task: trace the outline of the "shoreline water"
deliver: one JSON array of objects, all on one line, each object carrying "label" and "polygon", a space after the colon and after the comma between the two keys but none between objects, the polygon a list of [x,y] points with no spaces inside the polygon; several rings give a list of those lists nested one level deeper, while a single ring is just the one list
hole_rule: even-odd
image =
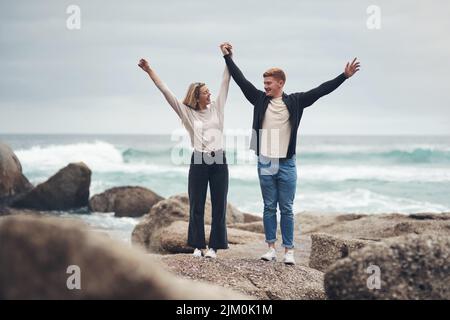
[{"label": "shoreline water", "polygon": [[[321,214],[351,213],[358,214],[378,214],[396,212],[405,214],[423,212],[450,212],[450,199],[446,190],[450,190],[450,136],[312,136],[302,135],[297,146],[297,160],[298,180],[294,212],[317,212]],[[58,170],[71,162],[84,161],[92,171],[90,197],[117,186],[141,186],[154,191],[166,198],[178,194],[186,193],[188,165],[172,164],[171,153],[177,142],[171,140],[171,135],[0,135],[0,140],[11,146],[21,162],[25,176],[35,185],[45,181]],[[262,202],[256,169],[256,158],[246,144],[239,149],[231,150],[231,155],[245,164],[229,164],[230,184],[228,200],[241,211],[262,216]],[[79,218],[119,234],[126,234],[138,220],[117,219],[103,214],[88,216],[80,214]],[[189,157],[190,145],[185,145],[181,147]]]}]

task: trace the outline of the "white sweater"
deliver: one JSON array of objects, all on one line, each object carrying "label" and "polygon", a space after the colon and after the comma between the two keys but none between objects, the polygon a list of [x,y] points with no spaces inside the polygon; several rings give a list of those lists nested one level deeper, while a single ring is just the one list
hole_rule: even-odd
[{"label": "white sweater", "polygon": [[191,145],[195,150],[202,152],[209,152],[223,149],[224,108],[228,93],[230,80],[230,75],[226,66],[217,98],[210,103],[206,109],[197,111],[181,103],[163,81],[156,83],[156,85],[163,94],[168,102],[180,118],[184,126],[190,135]]},{"label": "white sweater", "polygon": [[277,98],[273,98],[269,104],[264,117],[262,127],[261,142],[260,147],[261,145],[260,153],[266,157],[275,158],[282,158],[286,157],[290,139],[291,131],[291,125],[289,119],[290,114],[286,106],[281,97]]}]

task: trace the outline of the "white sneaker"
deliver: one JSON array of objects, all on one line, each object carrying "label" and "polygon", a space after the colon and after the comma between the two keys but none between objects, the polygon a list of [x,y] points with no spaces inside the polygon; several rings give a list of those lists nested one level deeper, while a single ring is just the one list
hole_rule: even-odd
[{"label": "white sneaker", "polygon": [[288,265],[295,265],[294,250],[288,250],[285,254],[283,262]]},{"label": "white sneaker", "polygon": [[270,261],[276,261],[276,250],[274,248],[270,248],[268,252],[261,256],[261,260]]},{"label": "white sneaker", "polygon": [[217,255],[215,251],[211,248],[210,247],[205,255],[205,258],[211,258],[213,259],[217,257]]},{"label": "white sneaker", "polygon": [[195,257],[200,257],[202,256],[202,252],[201,250],[196,248],[193,253],[192,255]]}]

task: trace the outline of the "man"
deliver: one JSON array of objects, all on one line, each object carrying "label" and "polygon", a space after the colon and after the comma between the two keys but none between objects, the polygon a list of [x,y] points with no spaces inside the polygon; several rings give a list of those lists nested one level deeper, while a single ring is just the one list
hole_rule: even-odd
[{"label": "man", "polygon": [[250,148],[254,150],[258,158],[258,173],[264,204],[263,220],[265,232],[265,239],[269,248],[268,252],[261,256],[261,259],[268,261],[276,260],[276,253],[275,246],[277,231],[277,204],[279,207],[281,216],[280,223],[282,238],[282,245],[285,249],[284,264],[295,264],[294,253],[294,217],[292,209],[295,195],[297,175],[295,154],[297,141],[297,133],[304,108],[310,106],[321,97],[330,93],[340,86],[344,81],[352,76],[359,70],[360,64],[355,57],[351,64],[347,63],[344,72],[333,79],[309,91],[287,94],[283,90],[286,79],[285,73],[280,68],[272,68],[263,73],[265,91],[259,90],[245,78],[243,74],[233,61],[231,44],[227,42],[220,46],[230,73],[248,101],[254,106],[251,144]]}]

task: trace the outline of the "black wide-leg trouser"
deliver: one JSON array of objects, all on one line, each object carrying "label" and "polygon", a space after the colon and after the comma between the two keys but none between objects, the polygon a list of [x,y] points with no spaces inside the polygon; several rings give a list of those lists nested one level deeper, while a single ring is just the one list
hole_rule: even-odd
[{"label": "black wide-leg trouser", "polygon": [[190,206],[190,216],[188,234],[188,245],[194,248],[202,249],[206,249],[204,218],[205,204],[208,184],[209,182],[212,208],[212,218],[211,229],[208,248],[216,249],[228,249],[228,245],[226,225],[226,218],[227,196],[229,179],[228,166],[226,162],[225,152],[221,151],[210,154],[194,151],[191,157],[191,161],[188,180],[188,190]]}]

